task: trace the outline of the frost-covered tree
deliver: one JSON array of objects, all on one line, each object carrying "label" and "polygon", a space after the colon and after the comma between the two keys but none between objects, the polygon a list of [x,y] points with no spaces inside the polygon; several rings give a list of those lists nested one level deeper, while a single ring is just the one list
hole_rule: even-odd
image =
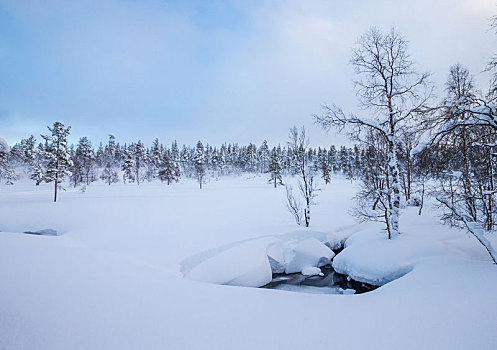
[{"label": "frost-covered tree", "polygon": [[95,156],[93,148],[91,143],[87,137],[82,137],[79,141],[74,155],[74,159],[73,163],[78,165],[78,170],[80,178],[80,181],[88,185],[94,180]]},{"label": "frost-covered tree", "polygon": [[172,153],[168,150],[162,155],[162,159],[159,165],[158,176],[161,181],[166,181],[168,186],[172,182],[178,182],[180,177],[180,169],[178,164],[173,158]]},{"label": "frost-covered tree", "polygon": [[320,162],[319,165],[320,163],[321,176],[323,180],[324,180],[326,184],[329,184],[331,180],[331,169],[328,157],[323,157]]},{"label": "frost-covered tree", "polygon": [[52,127],[48,127],[50,134],[48,135],[41,135],[46,142],[44,149],[44,157],[46,160],[46,166],[43,181],[48,182],[54,182],[54,202],[57,202],[57,191],[61,184],[63,183],[65,176],[71,175],[69,169],[72,165],[72,161],[70,158],[67,142],[67,137],[70,132],[70,126],[66,127],[62,122],[55,122]]},{"label": "frost-covered tree", "polygon": [[202,184],[203,184],[205,180],[204,178],[205,174],[206,162],[205,158],[204,147],[200,140],[199,142],[198,140],[195,151],[194,160],[193,158],[194,164],[195,176],[199,184],[200,188],[201,190],[202,188]]},{"label": "frost-covered tree", "polygon": [[[298,185],[305,204],[304,214],[303,214],[305,226],[309,228],[311,216],[311,205],[313,204],[313,200],[316,195],[317,188],[315,187],[314,176],[312,169],[308,162],[307,153],[309,141],[306,135],[305,128],[303,127],[299,130],[294,126],[290,130],[288,146],[293,162],[292,166],[299,178]],[[288,193],[291,192],[291,188],[287,187],[287,200],[290,201],[290,197]],[[291,206],[288,201],[289,210]]]},{"label": "frost-covered tree", "polygon": [[122,165],[123,177],[123,183],[126,183],[126,181],[133,182],[135,179],[135,158],[129,148],[125,147],[124,148],[124,161]]},{"label": "frost-covered tree", "polygon": [[275,147],[274,149],[273,147],[270,158],[269,162],[268,171],[266,172],[270,173],[271,177],[268,181],[269,183],[273,183],[275,188],[279,185],[283,185],[281,173],[281,167],[279,157]]},{"label": "frost-covered tree", "polygon": [[143,169],[146,165],[147,160],[147,156],[145,148],[142,142],[138,140],[138,143],[130,145],[130,147],[129,151],[134,159],[133,166],[134,164],[134,176],[136,180],[138,185],[139,185],[141,177],[142,177],[141,173],[142,167]]},{"label": "frost-covered tree", "polygon": [[423,110],[432,93],[432,86],[428,81],[429,75],[425,73],[419,74],[414,68],[414,64],[407,51],[407,42],[393,27],[388,33],[382,33],[377,28],[373,28],[360,38],[352,56],[351,62],[358,77],[355,83],[358,98],[360,105],[364,111],[368,111],[370,118],[351,114],[347,115],[336,105],[324,106],[324,113],[320,116],[315,116],[316,121],[326,129],[333,127],[340,129],[350,128],[354,139],[360,140],[362,133],[367,130],[373,130],[384,139],[386,146],[386,162],[387,176],[385,191],[387,202],[384,218],[389,238],[399,233],[399,223],[401,195],[400,179],[397,158],[397,152],[400,130],[411,122],[419,111]]},{"label": "frost-covered tree", "polygon": [[0,178],[4,178],[6,180],[5,184],[9,185],[13,185],[18,178],[18,176],[15,171],[14,162],[15,155],[9,147],[4,139],[0,138]]},{"label": "frost-covered tree", "polygon": [[102,157],[102,163],[104,167],[102,171],[101,178],[103,180],[109,185],[113,183],[118,182],[118,162],[117,157],[118,147],[116,144],[114,135],[109,135],[109,139],[108,143],[105,147]]},{"label": "frost-covered tree", "polygon": [[268,145],[266,140],[264,140],[258,151],[258,161],[260,168],[260,172],[263,173],[267,172],[271,159],[270,158],[271,156]]}]

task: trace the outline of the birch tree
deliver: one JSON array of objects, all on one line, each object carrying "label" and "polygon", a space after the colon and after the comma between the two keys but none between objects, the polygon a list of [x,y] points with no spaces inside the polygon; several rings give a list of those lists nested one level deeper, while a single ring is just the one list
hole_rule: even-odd
[{"label": "birch tree", "polygon": [[399,233],[399,223],[401,195],[400,180],[397,158],[397,150],[399,131],[409,123],[425,106],[433,90],[428,73],[419,73],[415,70],[414,63],[408,53],[408,43],[393,27],[389,32],[384,33],[375,28],[370,28],[358,41],[352,55],[351,63],[358,78],[354,83],[359,106],[364,116],[352,114],[345,114],[341,108],[334,104],[323,106],[323,115],[314,115],[316,122],[326,129],[335,128],[341,130],[347,128],[352,138],[360,141],[362,132],[372,130],[384,139],[386,143],[386,170],[385,192],[387,199],[385,221],[389,239]]}]

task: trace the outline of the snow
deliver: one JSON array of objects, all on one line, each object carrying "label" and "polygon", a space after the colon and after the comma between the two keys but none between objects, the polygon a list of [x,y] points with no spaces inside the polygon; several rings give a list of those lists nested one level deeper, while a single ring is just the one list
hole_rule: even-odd
[{"label": "snow", "polygon": [[329,264],[334,255],[333,251],[326,246],[321,242],[314,238],[308,238],[297,243],[293,246],[288,247],[284,252],[285,264],[286,262],[285,273],[293,273],[300,272],[307,267],[320,267]]},{"label": "snow", "polygon": [[269,283],[272,279],[272,272],[271,267],[267,258],[267,245],[275,240],[271,238],[261,239],[247,242],[226,250],[203,261],[193,268],[186,276],[190,279],[205,282],[230,285],[258,287]]},{"label": "snow", "polygon": [[[357,224],[347,215],[356,187],[347,180],[337,177],[319,193],[319,205],[313,207],[313,220],[310,230],[297,228],[284,206],[284,189],[267,186],[265,177],[245,178],[212,180],[199,191],[197,182],[184,180],[170,186],[158,183],[110,186],[98,183],[88,186],[85,193],[70,188],[60,193],[59,202],[53,204],[51,183],[35,186],[31,183],[0,187],[0,264],[0,349],[288,349],[448,349],[495,349],[497,342],[497,268],[490,261],[487,253],[472,235],[439,224],[433,209],[418,217],[416,208],[407,208],[399,221],[401,234],[388,242],[380,224]],[[279,260],[287,246],[311,237],[320,243],[343,241],[349,236],[346,248],[333,259],[356,277],[384,282],[404,268],[411,271],[369,293],[345,295],[353,291],[306,287],[306,293],[292,293],[282,290],[236,287],[196,281],[183,276],[204,271],[224,283],[234,275],[238,284],[262,275],[269,265],[258,265],[265,253]],[[65,234],[56,237],[22,234],[48,227]],[[496,246],[496,235],[486,237]],[[298,290],[297,285],[280,288]],[[247,264],[237,264],[237,259],[243,259]]]},{"label": "snow", "polygon": [[302,275],[307,276],[316,276],[314,275],[324,276],[324,275],[319,267],[316,267],[310,266],[308,267],[304,267],[301,272]]},{"label": "snow", "polygon": [[[334,253],[325,245],[327,236],[324,232],[306,230],[308,231],[294,231],[281,235],[266,236],[259,238],[237,242],[199,253],[186,259],[181,262],[181,270],[185,276],[190,279],[205,282],[230,285],[257,287],[263,286],[271,281],[273,273],[291,273],[300,272],[308,268],[316,268],[330,264]],[[319,268],[316,274],[321,274]]]}]

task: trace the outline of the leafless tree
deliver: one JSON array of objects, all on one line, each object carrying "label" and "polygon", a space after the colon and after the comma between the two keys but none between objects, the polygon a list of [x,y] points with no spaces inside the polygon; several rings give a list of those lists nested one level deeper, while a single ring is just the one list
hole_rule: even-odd
[{"label": "leafless tree", "polygon": [[[301,194],[305,202],[305,208],[303,217],[306,228],[310,226],[311,212],[310,208],[313,203],[313,199],[315,198],[317,189],[314,182],[314,176],[312,168],[308,163],[307,153],[309,145],[309,141],[303,126],[299,131],[294,125],[290,130],[288,146],[293,158],[292,160],[296,173],[299,178],[298,185]],[[288,187],[287,189],[287,198],[288,196]]]},{"label": "leafless tree", "polygon": [[428,73],[419,74],[415,71],[413,62],[407,51],[408,42],[393,28],[388,33],[383,33],[374,27],[359,39],[356,47],[353,51],[351,62],[358,77],[355,82],[356,94],[358,101],[363,113],[367,113],[369,117],[362,117],[352,114],[346,115],[341,108],[334,104],[330,106],[323,106],[323,114],[314,116],[315,120],[326,129],[335,128],[342,130],[347,128],[352,138],[360,140],[364,130],[373,130],[384,139],[387,146],[385,159],[386,167],[385,191],[387,200],[386,226],[389,238],[399,233],[400,199],[400,179],[397,158],[397,151],[399,131],[424,110],[433,90]]},{"label": "leafless tree", "polygon": [[303,206],[302,202],[299,197],[296,197],[293,192],[293,187],[292,189],[291,185],[286,184],[285,187],[286,191],[286,195],[287,203],[286,201],[287,208],[289,211],[294,217],[297,224],[297,225],[301,225],[302,223],[302,216],[304,212]]}]

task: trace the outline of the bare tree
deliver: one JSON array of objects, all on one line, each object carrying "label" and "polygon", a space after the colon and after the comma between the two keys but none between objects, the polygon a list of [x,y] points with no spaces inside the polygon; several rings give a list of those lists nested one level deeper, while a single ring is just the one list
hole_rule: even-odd
[{"label": "bare tree", "polygon": [[297,224],[297,225],[301,225],[302,223],[302,215],[304,212],[302,202],[299,197],[295,197],[294,193],[293,192],[293,188],[289,184],[285,185],[287,203],[286,201],[287,208],[289,211],[294,217]]},{"label": "bare tree", "polygon": [[385,192],[387,200],[386,226],[389,238],[399,233],[400,199],[400,179],[397,161],[397,151],[399,131],[408,124],[418,114],[426,108],[426,104],[434,89],[429,81],[429,73],[420,74],[415,71],[414,64],[407,51],[408,42],[393,28],[387,33],[382,33],[377,28],[372,28],[358,40],[357,46],[353,51],[351,62],[359,78],[355,81],[356,94],[361,109],[369,114],[370,118],[357,116],[353,114],[346,115],[338,105],[323,106],[323,114],[319,116],[315,115],[315,120],[327,130],[333,127],[340,129],[349,128],[350,136],[357,140],[361,140],[361,134],[366,130],[373,130],[384,139],[386,146],[386,171]]},{"label": "bare tree", "polygon": [[[317,188],[315,186],[314,179],[314,175],[311,168],[308,163],[307,154],[308,153],[309,141],[303,126],[299,131],[295,126],[290,129],[288,147],[292,156],[292,161],[297,175],[299,176],[299,180],[298,184],[300,192],[305,202],[304,218],[306,227],[309,227],[311,216],[310,217],[311,212],[310,208],[313,203],[313,199],[316,195]],[[288,187],[287,189],[287,198],[288,196]]]}]

